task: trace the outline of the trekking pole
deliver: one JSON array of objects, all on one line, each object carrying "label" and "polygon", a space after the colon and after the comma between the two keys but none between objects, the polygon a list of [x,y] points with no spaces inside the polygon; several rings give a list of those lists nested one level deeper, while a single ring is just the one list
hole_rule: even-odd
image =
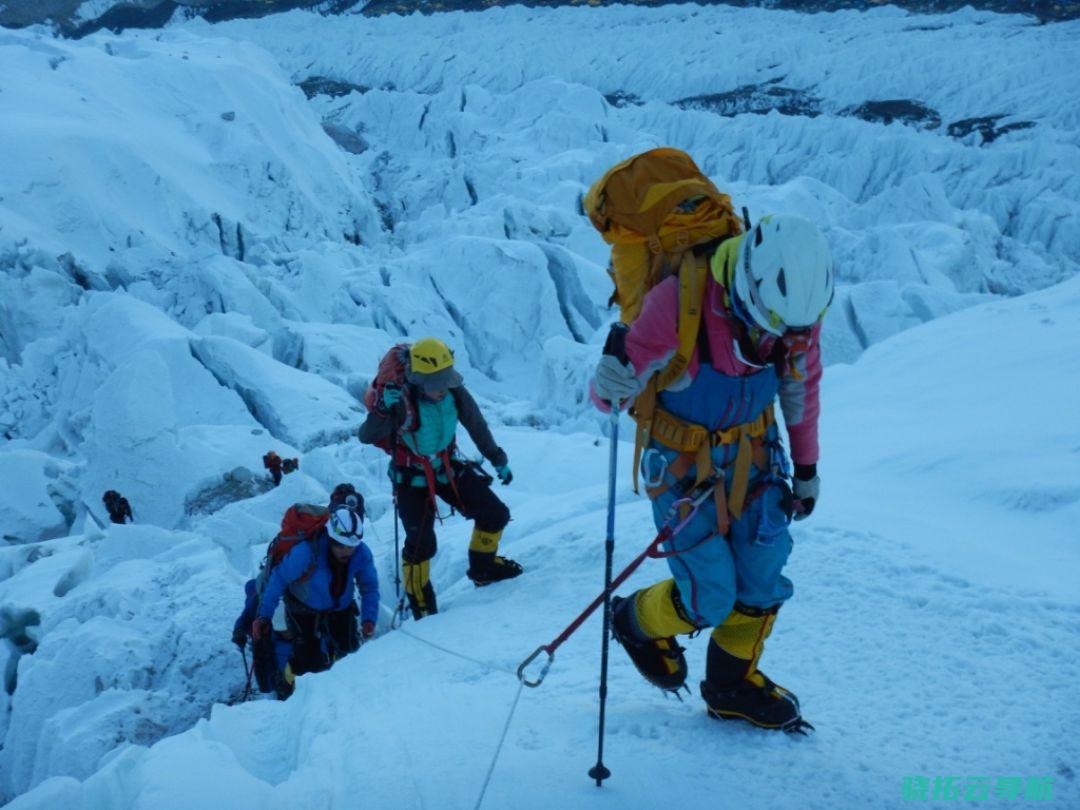
[{"label": "trekking pole", "polygon": [[254,671],[254,657],[249,667],[248,663],[246,645],[240,649],[242,655],[244,667],[246,674],[246,684],[242,699],[242,702],[247,702],[250,697],[251,693],[252,680]]},{"label": "trekking pole", "polygon": [[395,568],[395,593],[397,604],[391,620],[391,628],[398,626],[404,611],[404,597],[402,593],[400,541],[399,528],[399,517],[398,484],[394,467],[394,460],[396,456],[398,436],[396,429],[393,435],[391,461],[392,496],[394,507]]},{"label": "trekking pole", "polygon": [[[615,487],[617,476],[617,454],[620,402],[614,400],[611,404],[610,420],[611,434],[609,460],[607,526],[605,543],[604,600],[601,652],[601,666],[599,692],[598,748],[596,764],[588,771],[588,775],[595,780],[597,786],[601,786],[604,779],[610,777],[610,771],[603,763],[603,751],[606,715],[607,680],[611,615],[610,603],[614,545]],[[625,349],[625,339],[628,327],[621,322],[612,325],[602,353],[615,357],[625,365],[628,361]]]},{"label": "trekking pole", "polygon": [[[572,621],[562,633],[549,643],[541,646],[519,664],[517,675],[525,686],[534,688],[540,686],[553,663],[554,653],[588,618],[648,558],[659,559],[678,555],[690,550],[674,551],[659,551],[660,546],[674,538],[693,520],[703,502],[710,498],[718,479],[709,478],[684,497],[674,502],[669,513],[668,521],[647,547],[612,580],[609,588],[596,597],[582,613]],[[544,653],[548,656],[535,680],[526,676],[526,669]],[[708,541],[708,536],[700,542]]]}]

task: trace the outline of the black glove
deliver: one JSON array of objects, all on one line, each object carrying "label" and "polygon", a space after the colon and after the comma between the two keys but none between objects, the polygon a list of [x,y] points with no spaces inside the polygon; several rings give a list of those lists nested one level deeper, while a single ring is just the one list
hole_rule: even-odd
[{"label": "black glove", "polygon": [[795,520],[803,520],[811,514],[819,498],[821,481],[816,471],[816,464],[805,465],[795,464],[795,477],[792,488],[794,497],[798,505],[796,511]]},{"label": "black glove", "polygon": [[246,648],[248,635],[244,628],[240,626],[234,628],[232,635],[232,641],[238,648],[242,650]]}]

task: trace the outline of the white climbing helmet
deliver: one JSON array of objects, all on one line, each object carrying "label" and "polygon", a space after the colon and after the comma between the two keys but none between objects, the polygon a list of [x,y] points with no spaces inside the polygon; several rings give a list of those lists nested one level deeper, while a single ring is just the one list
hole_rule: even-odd
[{"label": "white climbing helmet", "polygon": [[354,547],[359,545],[364,535],[363,520],[354,510],[345,505],[341,505],[334,508],[330,515],[326,528],[330,538],[342,545]]},{"label": "white climbing helmet", "polygon": [[828,244],[819,229],[807,219],[795,215],[779,214],[765,217],[746,234],[739,249],[738,262],[733,271],[736,311],[744,320],[751,319],[749,324],[779,336],[789,329],[810,327],[821,319],[832,300],[834,291],[834,268]]}]

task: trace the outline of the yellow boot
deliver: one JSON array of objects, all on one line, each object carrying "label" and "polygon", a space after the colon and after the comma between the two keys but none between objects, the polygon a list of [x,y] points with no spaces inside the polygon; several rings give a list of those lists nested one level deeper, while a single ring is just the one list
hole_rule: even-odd
[{"label": "yellow boot", "polygon": [[811,726],[802,719],[798,699],[794,694],[774,683],[758,669],[758,663],[775,621],[778,608],[762,609],[738,604],[722,624],[715,628],[710,639],[707,656],[706,680],[701,682],[701,694],[707,705],[709,714],[716,719],[741,719],[763,728],[802,732]]},{"label": "yellow boot", "polygon": [[429,577],[430,561],[426,560],[418,563],[403,562],[403,571],[405,590],[414,619],[418,620],[424,617],[438,612],[435,594],[431,585]]}]

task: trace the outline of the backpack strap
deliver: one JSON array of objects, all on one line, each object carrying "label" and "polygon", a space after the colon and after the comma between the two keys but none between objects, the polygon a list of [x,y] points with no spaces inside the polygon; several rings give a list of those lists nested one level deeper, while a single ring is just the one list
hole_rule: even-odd
[{"label": "backpack strap", "polygon": [[686,251],[681,258],[679,273],[678,347],[675,354],[661,371],[652,376],[641,393],[636,397],[630,413],[637,423],[632,473],[634,493],[639,493],[639,468],[641,456],[651,437],[658,393],[671,385],[685,373],[698,341],[701,329],[703,302],[708,270],[708,257],[695,255],[692,251]]},{"label": "backpack strap", "polygon": [[664,390],[680,378],[687,369],[697,343],[701,321],[703,300],[708,268],[708,260],[703,257],[696,257],[690,252],[685,252],[680,262],[679,279],[678,347],[675,354],[658,376],[658,390]]},{"label": "backpack strap", "polygon": [[658,392],[658,375],[654,374],[649,380],[644,388],[636,397],[630,411],[630,415],[637,422],[632,471],[633,490],[635,494],[639,494],[639,472],[641,457],[644,449],[649,443],[651,436]]},{"label": "backpack strap", "polygon": [[311,534],[303,542],[309,543],[311,550],[311,555],[312,559],[304,573],[296,582],[303,582],[309,579],[313,574],[318,564],[318,540],[320,529]]}]

